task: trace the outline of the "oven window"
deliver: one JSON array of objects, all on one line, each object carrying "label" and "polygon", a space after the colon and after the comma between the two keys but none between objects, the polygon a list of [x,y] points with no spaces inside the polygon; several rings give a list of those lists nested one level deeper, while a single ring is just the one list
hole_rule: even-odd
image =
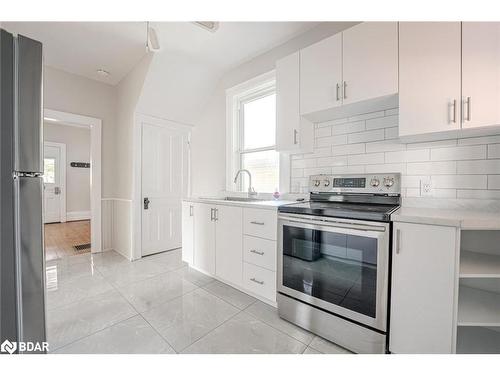
[{"label": "oven window", "polygon": [[377,239],[368,237],[301,228],[283,225],[283,285],[302,293],[374,318],[376,310],[377,265]]}]

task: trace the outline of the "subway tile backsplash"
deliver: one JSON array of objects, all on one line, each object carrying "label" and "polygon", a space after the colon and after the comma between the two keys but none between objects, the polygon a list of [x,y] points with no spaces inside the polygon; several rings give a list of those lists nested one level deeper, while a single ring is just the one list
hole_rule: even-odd
[{"label": "subway tile backsplash", "polygon": [[315,126],[315,145],[313,153],[292,156],[291,165],[291,186],[293,192],[303,193],[307,191],[308,176],[320,173],[333,174],[356,173],[383,173],[398,172],[402,174],[402,192],[405,197],[422,197],[420,187],[422,180],[431,180],[433,191],[429,199],[493,199],[500,200],[500,135],[404,144],[398,140],[398,108],[374,112],[317,124]]}]

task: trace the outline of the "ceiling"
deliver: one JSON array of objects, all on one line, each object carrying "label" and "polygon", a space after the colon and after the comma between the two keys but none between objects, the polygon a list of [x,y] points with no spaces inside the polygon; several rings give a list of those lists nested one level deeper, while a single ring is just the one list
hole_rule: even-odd
[{"label": "ceiling", "polygon": [[[9,31],[18,33],[41,41],[44,45],[45,64],[69,72],[114,85],[118,83],[138,62],[146,54],[146,22],[3,22],[1,26]],[[318,22],[222,22],[216,32],[212,33],[189,22],[155,22],[150,25],[156,29],[161,47],[161,53],[182,53],[220,70],[224,71],[267,51],[318,25]],[[97,73],[98,68],[111,72],[110,76],[102,76]]]},{"label": "ceiling", "polygon": [[[134,66],[145,55],[146,23],[130,22],[119,23],[115,22],[2,22],[2,27],[11,32],[15,32],[43,42],[44,48],[44,61],[46,65],[89,78],[112,84],[117,84]],[[107,77],[100,76],[96,69],[104,69],[112,74]]]}]

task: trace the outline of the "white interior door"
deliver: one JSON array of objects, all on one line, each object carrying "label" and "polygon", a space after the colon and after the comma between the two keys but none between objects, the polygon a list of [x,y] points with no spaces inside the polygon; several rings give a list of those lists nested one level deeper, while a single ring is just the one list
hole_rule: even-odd
[{"label": "white interior door", "polygon": [[65,149],[62,145],[50,143],[44,143],[44,174],[43,178],[44,182],[44,223],[65,222],[65,215],[61,214],[64,209],[65,210],[63,190],[65,188],[64,167],[63,162]]},{"label": "white interior door", "polygon": [[182,243],[182,198],[187,195],[188,189],[188,131],[183,127],[154,125],[143,122],[142,127],[142,250],[142,256],[148,255],[181,247]]}]

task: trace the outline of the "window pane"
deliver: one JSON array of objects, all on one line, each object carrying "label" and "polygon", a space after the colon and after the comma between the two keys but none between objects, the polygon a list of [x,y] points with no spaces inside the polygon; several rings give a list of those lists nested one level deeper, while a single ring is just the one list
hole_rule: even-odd
[{"label": "window pane", "polygon": [[[273,150],[268,151],[252,152],[250,153],[242,154],[242,169],[248,169],[252,175],[252,182],[253,186],[257,192],[264,192],[271,193],[275,191],[275,189],[279,187],[279,153]],[[246,174],[243,174],[243,180],[242,191],[248,191],[248,179]]]},{"label": "window pane", "polygon": [[276,94],[272,94],[243,104],[243,149],[248,149],[272,146],[275,144],[276,109]]},{"label": "window pane", "polygon": [[43,177],[44,183],[55,183],[55,159],[53,158],[44,158],[44,173]]}]

